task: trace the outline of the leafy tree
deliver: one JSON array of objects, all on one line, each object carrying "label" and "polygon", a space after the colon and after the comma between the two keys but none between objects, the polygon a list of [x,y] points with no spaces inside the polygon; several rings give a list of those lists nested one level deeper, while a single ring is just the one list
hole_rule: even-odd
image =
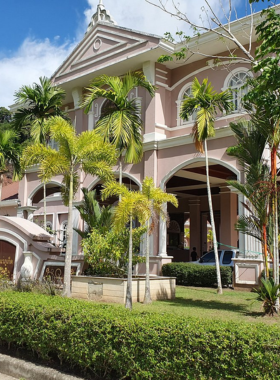
[{"label": "leafy tree", "polygon": [[46,120],[54,116],[60,116],[65,117],[65,113],[61,109],[66,94],[64,90],[53,85],[50,79],[43,77],[39,77],[39,83],[35,83],[31,86],[22,86],[15,94],[16,103],[19,107],[14,115],[13,122],[16,130],[20,131],[25,130],[26,136],[31,136],[34,142],[44,144],[48,144],[50,141],[50,133],[49,126]]},{"label": "leafy tree", "polygon": [[96,131],[103,137],[104,141],[110,142],[115,145],[119,153],[119,177],[120,185],[122,182],[122,157],[124,153],[124,161],[127,163],[137,163],[141,161],[143,155],[142,138],[142,130],[141,109],[137,98],[129,98],[129,93],[136,87],[141,87],[147,90],[152,98],[155,93],[155,87],[148,82],[142,72],[129,73],[121,77],[102,75],[94,79],[89,88],[85,88],[88,92],[85,96],[82,105],[85,109],[86,114],[90,111],[93,103],[96,99],[103,98],[106,100],[102,108],[100,119],[96,122]]},{"label": "leafy tree", "polygon": [[88,191],[86,188],[82,188],[82,190],[84,197],[82,204],[74,207],[79,211],[81,219],[84,221],[85,225],[84,231],[74,228],[75,231],[83,238],[88,238],[94,229],[98,231],[101,234],[105,233],[112,228],[113,210],[112,206],[100,206],[98,201],[96,199],[96,190],[92,191]]},{"label": "leafy tree", "polygon": [[122,195],[119,202],[115,209],[114,218],[114,228],[116,232],[120,231],[129,223],[128,269],[127,290],[125,307],[131,310],[132,308],[132,268],[133,246],[133,227],[132,223],[134,218],[137,218],[141,224],[145,224],[151,216],[150,203],[146,197],[141,192],[128,190],[125,185],[110,181],[105,186],[103,192],[103,197],[107,198],[114,195]]},{"label": "leafy tree", "polygon": [[146,273],[145,290],[144,303],[148,304],[152,302],[150,291],[150,276],[149,278],[150,264],[149,235],[152,235],[154,233],[154,229],[157,219],[160,217],[166,220],[168,217],[164,205],[168,202],[172,203],[176,207],[178,207],[178,202],[175,196],[171,194],[168,194],[161,189],[156,187],[152,177],[146,177],[143,182],[142,187],[142,193],[146,198],[148,200],[151,214],[151,224],[149,218],[147,221],[146,248]]},{"label": "leafy tree", "polygon": [[[123,277],[127,276],[128,266],[128,255],[127,255],[130,233],[128,228],[124,227],[119,231],[112,229],[99,231],[98,228],[93,228],[89,236],[82,240],[82,245],[85,259],[89,266],[87,270],[87,274],[94,275]],[[146,228],[141,227],[133,229],[132,266],[141,261],[142,257],[139,256],[140,237],[146,230]]]},{"label": "leafy tree", "polygon": [[262,12],[262,16],[266,18],[255,28],[258,36],[259,46],[256,50],[256,63],[253,67],[253,71],[258,75],[249,81],[251,88],[245,98],[247,109],[254,111],[255,116],[259,121],[259,125],[266,139],[271,151],[271,209],[273,220],[273,245],[274,279],[276,285],[280,284],[279,283],[278,230],[278,212],[277,169],[277,154],[280,144],[280,130],[279,126],[280,120],[280,95],[279,91],[280,85],[280,35],[279,31],[280,17],[274,10],[270,8]]},{"label": "leafy tree", "polygon": [[[13,125],[16,130],[22,133],[22,138],[31,137],[34,142],[48,145],[50,141],[50,132],[49,125],[46,121],[51,117],[56,116],[61,116],[65,117],[64,113],[61,109],[63,101],[66,95],[65,91],[58,87],[53,86],[51,80],[45,77],[39,77],[39,84],[35,83],[31,86],[23,86],[15,93],[16,103],[22,107],[18,109],[14,115],[13,120]],[[44,229],[47,230],[46,205],[46,182],[43,181],[44,199]]]},{"label": "leafy tree", "polygon": [[116,163],[116,151],[110,144],[106,143],[93,131],[88,131],[77,135],[73,126],[60,117],[54,117],[49,120],[48,127],[50,131],[50,137],[59,144],[58,150],[51,149],[50,147],[39,143],[26,148],[23,154],[22,160],[24,167],[35,164],[39,164],[39,176],[42,181],[47,181],[57,175],[63,175],[63,180],[62,197],[65,205],[68,206],[68,221],[66,235],[67,241],[65,259],[65,268],[63,290],[63,296],[70,296],[71,263],[72,253],[73,227],[72,207],[75,194],[79,186],[79,169],[92,175],[96,175],[105,180],[112,179],[112,174],[111,167]]},{"label": "leafy tree", "polygon": [[11,119],[11,113],[8,109],[4,107],[0,107],[0,124],[6,123],[10,123]]},{"label": "leafy tree", "polygon": [[194,138],[196,149],[202,153],[205,153],[205,160],[207,183],[208,200],[209,206],[211,224],[213,232],[213,241],[215,256],[217,275],[218,293],[222,295],[222,288],[219,263],[218,251],[215,226],[212,203],[210,182],[209,179],[208,153],[207,146],[207,139],[215,136],[215,128],[214,130],[215,119],[219,111],[222,112],[224,111],[229,112],[232,108],[232,100],[231,91],[227,90],[220,93],[215,92],[207,78],[203,80],[201,85],[196,77],[192,84],[192,92],[191,96],[185,98],[181,107],[180,118],[187,120],[190,115],[196,112],[196,118],[192,133]]}]

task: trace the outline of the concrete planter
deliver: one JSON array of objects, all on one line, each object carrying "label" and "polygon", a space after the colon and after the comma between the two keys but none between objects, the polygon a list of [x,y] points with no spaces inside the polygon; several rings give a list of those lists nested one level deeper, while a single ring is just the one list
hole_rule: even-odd
[{"label": "concrete planter", "polygon": [[[127,283],[127,279],[123,278],[95,277],[91,276],[72,276],[72,297],[75,298],[117,303],[125,303]],[[167,277],[151,277],[150,282],[151,296],[153,300],[158,300],[175,299],[176,278]],[[143,302],[145,289],[145,277],[136,277],[138,278],[133,278],[132,295],[133,302]]]},{"label": "concrete planter", "polygon": [[233,286],[235,290],[250,290],[259,286],[260,284],[261,273],[264,268],[264,262],[262,258],[233,258],[234,264]]}]

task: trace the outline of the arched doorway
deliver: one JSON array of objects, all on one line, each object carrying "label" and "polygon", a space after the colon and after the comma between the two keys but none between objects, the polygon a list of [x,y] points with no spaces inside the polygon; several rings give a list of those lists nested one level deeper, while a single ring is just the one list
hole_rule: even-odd
[{"label": "arched doorway", "polygon": [[16,246],[7,241],[3,240],[0,240],[0,268],[1,272],[4,271],[9,275],[10,280],[13,280],[13,277],[15,264]]},{"label": "arched doorway", "polygon": [[[168,256],[173,256],[175,261],[190,261],[189,250],[184,246],[186,223],[188,221],[189,236],[188,243],[189,248],[196,247],[199,258],[208,248],[211,228],[209,214],[209,209],[207,191],[205,160],[200,158],[183,164],[176,168],[167,176],[162,184],[166,188],[166,192],[176,195],[179,202],[178,210],[171,205],[168,205],[168,212],[171,220],[176,221],[180,227],[180,233],[184,237],[176,247],[170,247],[167,242],[166,252]],[[228,245],[238,247],[238,235],[234,228],[238,215],[238,198],[237,194],[233,193],[227,185],[227,179],[236,180],[238,177],[238,171],[221,161],[209,159],[209,174],[217,238],[220,249]]]}]

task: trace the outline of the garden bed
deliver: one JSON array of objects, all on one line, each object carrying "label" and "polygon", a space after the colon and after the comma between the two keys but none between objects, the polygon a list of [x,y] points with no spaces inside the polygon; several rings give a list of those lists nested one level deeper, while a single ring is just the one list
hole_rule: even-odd
[{"label": "garden bed", "polygon": [[[127,279],[125,278],[99,277],[93,276],[72,276],[72,297],[75,298],[118,303],[125,303],[127,284]],[[150,278],[150,286],[151,296],[153,300],[158,300],[175,299],[176,278],[172,277],[162,277],[156,276]],[[145,277],[137,277],[132,279],[132,302],[143,302],[145,290]]]}]

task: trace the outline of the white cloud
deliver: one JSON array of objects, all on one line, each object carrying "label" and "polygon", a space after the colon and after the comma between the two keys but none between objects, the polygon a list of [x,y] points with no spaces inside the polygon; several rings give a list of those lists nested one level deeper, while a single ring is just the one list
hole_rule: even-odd
[{"label": "white cloud", "polygon": [[38,78],[41,76],[45,76],[50,77],[71,51],[73,49],[74,45],[70,43],[65,43],[61,45],[54,43],[47,39],[42,41],[31,38],[26,38],[19,49],[10,56],[0,60],[0,106],[8,107],[10,105],[14,103],[14,93],[23,85],[30,85],[35,82],[38,82]]},{"label": "white cloud", "polygon": [[[189,32],[186,22],[179,21],[174,17],[172,17],[158,8],[148,3],[144,0],[118,0],[103,0],[104,7],[109,10],[114,19],[118,25],[145,32],[158,35],[163,36],[165,32],[170,32],[174,34],[178,31],[182,30],[186,32]],[[206,19],[204,10],[207,10],[205,0],[182,0],[179,6],[180,11],[186,13],[191,20],[196,23],[201,24],[200,16],[202,15],[204,20]],[[229,0],[210,0],[209,2],[213,10],[220,18],[224,19],[224,11],[227,15],[229,4]],[[85,11],[86,24],[88,24],[93,13],[95,13],[98,0],[87,0],[90,8]],[[176,13],[176,12],[172,6],[172,0],[166,0],[162,2],[167,5],[168,9]],[[241,0],[232,0],[233,7],[238,5]],[[159,0],[151,0],[154,4],[159,4]],[[209,9],[208,14],[210,15]]]},{"label": "white cloud", "polygon": [[[52,42],[49,39],[41,40],[29,37],[25,39],[19,49],[8,56],[4,57],[0,54],[0,106],[7,107],[14,103],[14,93],[23,85],[30,85],[34,82],[38,82],[40,76],[51,76],[75,46],[76,42],[82,38],[86,30],[92,16],[96,11],[98,0],[87,0],[89,8],[84,11],[84,20],[82,20],[81,25],[77,25],[76,31],[75,42],[70,42],[62,43],[63,37],[56,36]],[[178,21],[148,3],[144,0],[103,0],[104,6],[108,9],[118,25],[136,30],[142,31],[159,35],[163,35],[166,31],[174,33],[178,30],[186,29],[186,24]],[[190,10],[194,21],[200,21],[201,7],[205,4],[203,0],[185,0],[181,2],[181,10],[184,11]],[[222,12],[220,5],[220,0],[212,0],[211,4],[216,12],[221,16]],[[229,0],[222,0],[226,5]],[[235,4],[240,0],[234,0]]]}]

